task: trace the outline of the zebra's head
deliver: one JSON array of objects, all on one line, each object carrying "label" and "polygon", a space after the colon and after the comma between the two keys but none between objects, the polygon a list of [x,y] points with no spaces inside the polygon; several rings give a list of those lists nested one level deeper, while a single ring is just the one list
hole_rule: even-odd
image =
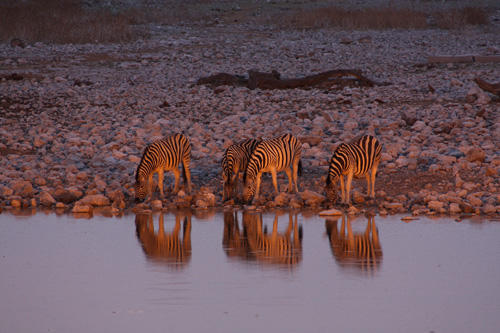
[{"label": "zebra's head", "polygon": [[254,179],[246,178],[244,184],[243,197],[243,201],[247,203],[250,203],[255,193],[256,187],[255,181]]},{"label": "zebra's head", "polygon": [[135,193],[135,201],[137,202],[142,200],[148,195],[149,189],[148,183],[147,179],[143,176],[136,177],[136,181],[134,185]]},{"label": "zebra's head", "polygon": [[332,203],[336,201],[338,197],[337,192],[338,177],[333,178],[328,175],[326,180],[326,184],[324,189],[327,200],[327,201],[332,202]]}]

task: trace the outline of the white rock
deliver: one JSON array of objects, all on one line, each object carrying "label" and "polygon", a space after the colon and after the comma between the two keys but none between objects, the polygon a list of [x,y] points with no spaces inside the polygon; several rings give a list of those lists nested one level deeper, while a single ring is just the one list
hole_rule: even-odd
[{"label": "white rock", "polygon": [[329,210],[321,211],[319,214],[319,216],[342,216],[343,212],[339,210],[335,209],[331,209]]}]

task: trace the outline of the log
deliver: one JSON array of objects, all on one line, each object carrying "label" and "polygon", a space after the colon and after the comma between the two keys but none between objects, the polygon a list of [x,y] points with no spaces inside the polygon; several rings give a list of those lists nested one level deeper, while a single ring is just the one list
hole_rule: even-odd
[{"label": "log", "polygon": [[500,97],[500,83],[495,83],[497,84],[491,83],[489,83],[479,78],[475,78],[474,80],[478,86],[480,88],[485,91],[496,95]]},{"label": "log", "polygon": [[243,86],[253,90],[254,89],[270,90],[273,89],[292,89],[299,88],[306,89],[310,88],[331,89],[341,89],[347,86],[351,86],[372,87],[380,84],[373,81],[362,75],[360,70],[333,70],[320,73],[300,78],[290,79],[281,79],[280,73],[274,70],[270,73],[261,72],[250,70],[248,73],[248,79],[242,76],[225,73],[220,73],[206,77],[200,78],[197,82],[198,85],[209,85],[214,88],[222,85],[239,86]]}]

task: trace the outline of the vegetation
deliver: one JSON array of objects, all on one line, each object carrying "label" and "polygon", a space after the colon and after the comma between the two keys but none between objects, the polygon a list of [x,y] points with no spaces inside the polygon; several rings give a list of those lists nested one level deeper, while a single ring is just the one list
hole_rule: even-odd
[{"label": "vegetation", "polygon": [[109,43],[126,42],[148,37],[148,25],[195,24],[201,25],[253,23],[288,29],[313,29],[332,28],[352,30],[381,29],[424,29],[429,28],[456,29],[469,25],[487,25],[489,20],[487,9],[467,6],[457,8],[427,9],[416,9],[411,6],[351,7],[331,6],[329,2],[321,1],[269,1],[263,0],[243,1],[180,0],[162,1],[158,0],[112,1],[113,6],[101,6],[99,1],[63,0],[5,0],[0,5],[0,41],[8,42],[16,37],[28,43],[40,42],[61,44],[70,43]]}]

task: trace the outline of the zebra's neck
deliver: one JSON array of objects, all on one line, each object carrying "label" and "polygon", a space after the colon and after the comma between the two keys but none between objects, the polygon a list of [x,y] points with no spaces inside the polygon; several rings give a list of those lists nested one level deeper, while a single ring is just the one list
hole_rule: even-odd
[{"label": "zebra's neck", "polygon": [[139,180],[141,176],[147,179],[149,175],[153,172],[151,163],[144,163],[144,159],[141,159],[141,160],[136,172],[136,180]]}]

